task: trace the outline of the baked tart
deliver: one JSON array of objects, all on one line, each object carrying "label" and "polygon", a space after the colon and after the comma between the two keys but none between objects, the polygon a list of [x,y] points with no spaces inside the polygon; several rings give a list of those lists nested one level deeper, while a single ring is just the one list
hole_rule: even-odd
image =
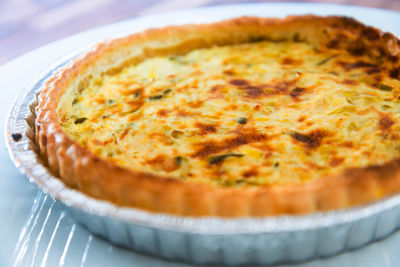
[{"label": "baked tart", "polygon": [[290,16],[284,19],[244,17],[211,24],[175,26],[150,30],[102,43],[61,70],[49,80],[40,95],[36,113],[36,141],[42,158],[53,174],[69,186],[93,197],[120,205],[156,212],[188,216],[215,216],[226,217],[298,214],[347,208],[372,202],[400,191],[400,41],[394,36],[345,17],[310,16]]}]

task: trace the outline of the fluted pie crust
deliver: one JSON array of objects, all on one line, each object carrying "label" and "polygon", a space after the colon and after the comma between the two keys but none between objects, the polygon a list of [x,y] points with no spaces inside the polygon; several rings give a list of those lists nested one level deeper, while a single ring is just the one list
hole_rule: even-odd
[{"label": "fluted pie crust", "polygon": [[[55,176],[60,178],[65,184],[95,198],[106,200],[118,205],[143,209],[148,211],[188,216],[214,216],[227,217],[250,216],[266,216],[286,214],[302,214],[320,211],[335,210],[373,202],[380,198],[396,194],[400,189],[400,158],[396,158],[387,163],[347,169],[338,174],[301,183],[281,185],[265,185],[246,187],[220,187],[206,184],[192,183],[162,175],[153,174],[139,169],[134,170],[119,166],[111,161],[99,157],[70,138],[60,124],[57,112],[58,103],[68,86],[84,87],[90,77],[105,73],[117,72],[123,68],[152,57],[187,53],[195,49],[250,42],[257,38],[275,41],[295,39],[310,43],[317,47],[330,47],[382,59],[382,63],[393,78],[400,79],[400,74],[395,72],[400,68],[400,40],[390,33],[383,33],[375,28],[366,26],[350,18],[338,17],[292,16],[283,19],[244,17],[211,24],[197,25],[172,26],[160,29],[152,29],[126,37],[102,43],[64,68],[58,71],[46,84],[39,96],[39,103],[36,109],[35,137],[41,157]],[[327,30],[332,30],[336,34],[326,35]]]}]

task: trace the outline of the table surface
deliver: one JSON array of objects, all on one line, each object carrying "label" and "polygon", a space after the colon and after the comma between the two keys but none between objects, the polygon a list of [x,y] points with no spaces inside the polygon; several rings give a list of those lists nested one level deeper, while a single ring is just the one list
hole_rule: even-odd
[{"label": "table surface", "polygon": [[[154,0],[95,0],[0,0],[0,65],[20,55],[58,39],[92,28],[103,25],[139,16],[153,14],[182,9],[205,6],[254,2],[271,2],[273,1],[247,0]],[[357,5],[382,8],[400,11],[400,0],[304,0],[301,2],[318,2]],[[285,2],[280,0],[276,0],[273,2]]]}]

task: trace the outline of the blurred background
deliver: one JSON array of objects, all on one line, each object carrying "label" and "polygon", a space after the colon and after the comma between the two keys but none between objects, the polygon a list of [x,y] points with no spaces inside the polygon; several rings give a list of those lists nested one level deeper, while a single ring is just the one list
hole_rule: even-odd
[{"label": "blurred background", "polygon": [[[138,16],[166,12],[181,9],[214,5],[246,3],[247,2],[289,2],[289,0],[284,1],[230,0],[0,0],[0,65],[35,48],[42,46],[50,42],[88,29]],[[365,6],[389,9],[396,11],[400,11],[400,0],[328,0],[310,1],[304,0],[298,2],[316,2],[346,4]]]}]

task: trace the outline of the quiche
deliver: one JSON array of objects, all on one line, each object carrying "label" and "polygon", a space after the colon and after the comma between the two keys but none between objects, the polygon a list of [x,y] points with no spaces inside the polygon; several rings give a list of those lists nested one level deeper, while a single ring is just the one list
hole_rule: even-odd
[{"label": "quiche", "polygon": [[46,84],[39,96],[36,110],[35,135],[41,158],[53,173],[67,185],[95,198],[112,202],[117,205],[143,209],[147,211],[187,216],[251,217],[307,213],[348,208],[369,203],[400,192],[400,41],[393,35],[362,24],[351,18],[334,16],[324,17],[308,15],[279,18],[242,17],[210,24],[174,26],[150,30],[102,43],[57,72]]}]

